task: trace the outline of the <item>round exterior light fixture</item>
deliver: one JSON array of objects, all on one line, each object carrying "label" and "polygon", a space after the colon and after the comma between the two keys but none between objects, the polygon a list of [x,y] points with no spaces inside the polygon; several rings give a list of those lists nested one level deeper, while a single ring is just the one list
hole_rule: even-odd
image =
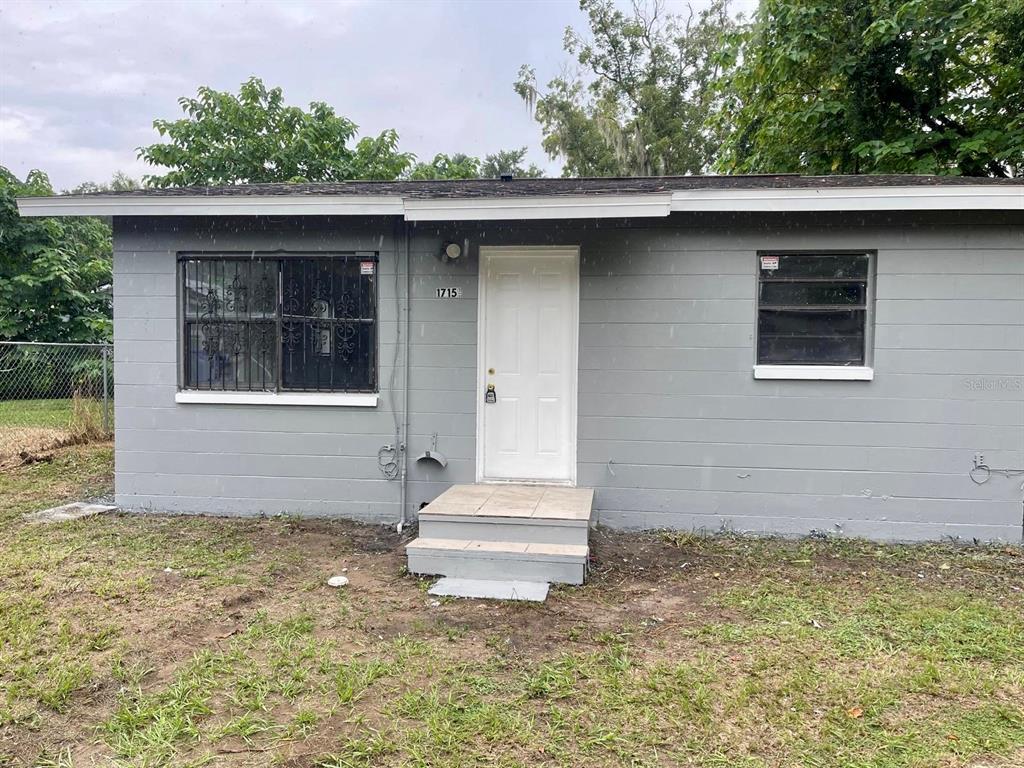
[{"label": "round exterior light fixture", "polygon": [[451,242],[444,246],[442,254],[445,261],[456,260],[462,256],[462,247],[459,243]]}]

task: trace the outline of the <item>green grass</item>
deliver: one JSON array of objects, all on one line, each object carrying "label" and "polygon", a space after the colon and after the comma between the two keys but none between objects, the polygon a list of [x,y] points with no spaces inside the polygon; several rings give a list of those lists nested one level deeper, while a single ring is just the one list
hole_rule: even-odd
[{"label": "green grass", "polygon": [[81,586],[72,577],[83,565],[73,537],[56,537],[43,527],[28,526],[17,522],[21,514],[66,501],[69,493],[74,497],[87,497],[108,491],[112,450],[107,446],[68,450],[52,463],[37,464],[16,472],[0,472],[0,679],[0,725],[35,723],[39,718],[39,705],[58,712],[66,710],[75,692],[93,682],[95,657],[110,650],[121,629],[100,611],[77,615],[75,611],[55,612],[50,607],[52,601],[64,599]]},{"label": "green grass", "polygon": [[[810,579],[787,582],[767,579],[752,587],[737,587],[722,594],[719,604],[738,609],[750,623],[718,635],[723,626],[709,625],[696,634],[725,640],[730,651],[758,670],[748,677],[739,702],[783,701],[788,707],[763,711],[762,716],[779,734],[791,732],[783,744],[805,765],[876,766],[921,766],[933,764],[942,755],[963,758],[1024,747],[1024,618],[1018,601],[1012,608],[998,600],[958,590],[922,588],[895,577],[873,585],[868,592],[831,589]],[[821,722],[814,732],[799,733],[808,718]],[[927,716],[907,716],[926,704]]]},{"label": "green grass", "polygon": [[72,402],[70,398],[63,399],[47,399],[0,401],[0,427],[27,427],[66,428],[70,423],[72,412]]},{"label": "green grass", "polygon": [[[366,530],[351,525],[317,526],[290,520],[237,521],[189,517],[107,516],[56,526],[28,526],[19,519],[25,511],[109,489],[110,446],[85,446],[59,452],[54,461],[0,473],[0,766],[73,765],[82,744],[97,761],[114,766],[270,765],[361,766],[645,766],[883,768],[990,765],[1005,768],[1024,763],[1024,556],[1015,548],[891,547],[858,541],[777,541],[681,536],[649,537],[659,573],[618,571],[614,560],[585,588],[556,590],[545,607],[448,601],[433,607],[420,582],[400,575],[400,558],[360,549]],[[343,561],[353,582],[345,590],[329,590],[322,581]]]}]

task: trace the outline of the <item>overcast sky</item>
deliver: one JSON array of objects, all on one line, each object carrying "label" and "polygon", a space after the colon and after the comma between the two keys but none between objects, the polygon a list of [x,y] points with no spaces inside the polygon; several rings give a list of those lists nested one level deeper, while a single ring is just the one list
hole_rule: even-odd
[{"label": "overcast sky", "polygon": [[[561,47],[565,26],[586,27],[576,0],[382,0],[249,2],[184,0],[170,4],[156,0],[92,0],[85,2],[0,0],[0,163],[22,177],[32,168],[45,169],[58,190],[87,180],[106,181],[119,169],[138,178],[148,169],[134,157],[138,146],[159,140],[151,121],[181,116],[176,100],[203,85],[233,91],[252,74],[283,88],[287,103],[307,106],[311,100],[325,101],[360,126],[361,135],[397,128],[403,149],[426,159],[439,152],[483,155],[499,149],[529,146],[529,158],[556,175],[561,164],[548,160],[540,149],[540,132],[511,86],[522,63],[533,65],[543,83],[571,63]],[[670,9],[682,9],[683,0],[672,0]]]}]

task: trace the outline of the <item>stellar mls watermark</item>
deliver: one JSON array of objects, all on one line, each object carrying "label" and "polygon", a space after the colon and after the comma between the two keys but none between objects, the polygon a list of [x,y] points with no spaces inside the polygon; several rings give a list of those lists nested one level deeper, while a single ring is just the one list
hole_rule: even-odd
[{"label": "stellar mls watermark", "polygon": [[1019,393],[1024,392],[1024,377],[1018,376],[981,376],[964,378],[962,383],[964,390],[978,392],[1004,392]]}]

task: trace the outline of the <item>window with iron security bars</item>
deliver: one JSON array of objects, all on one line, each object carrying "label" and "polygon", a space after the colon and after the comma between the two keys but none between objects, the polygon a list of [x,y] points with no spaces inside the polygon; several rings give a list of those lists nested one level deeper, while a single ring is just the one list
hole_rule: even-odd
[{"label": "window with iron security bars", "polygon": [[759,253],[758,327],[757,364],[791,365],[866,366],[870,307],[870,253]]},{"label": "window with iron security bars", "polygon": [[244,254],[181,254],[183,388],[199,390],[231,391],[377,392],[377,254]]}]

